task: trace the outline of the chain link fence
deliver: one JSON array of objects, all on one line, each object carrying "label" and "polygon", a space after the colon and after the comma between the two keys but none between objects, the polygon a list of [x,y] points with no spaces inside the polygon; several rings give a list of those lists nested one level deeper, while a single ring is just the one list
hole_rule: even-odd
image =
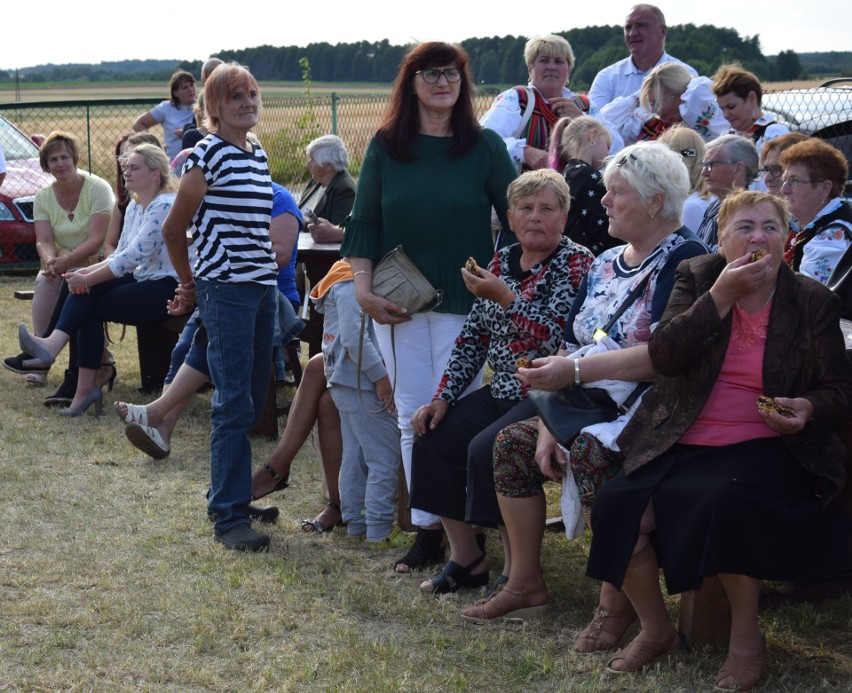
[{"label": "chain link fence", "polygon": [[[32,195],[51,180],[40,172],[37,149],[27,138],[63,129],[78,137],[82,145],[80,167],[103,178],[114,185],[116,174],[114,151],[118,139],[130,130],[135,119],[161,101],[148,98],[7,104],[0,105],[0,141],[6,153],[8,175],[0,191],[0,268],[34,267],[37,261],[32,228]],[[332,94],[328,96],[265,97],[260,122],[256,132],[268,154],[273,179],[286,187],[297,197],[309,179],[306,162],[305,146],[314,138],[327,133],[338,134],[346,143],[351,157],[350,172],[357,179],[367,145],[379,122],[387,101],[387,94]],[[823,137],[839,148],[852,160],[852,89],[836,86],[769,93],[764,94],[764,109],[772,112],[792,130]],[[486,111],[495,97],[490,92],[475,95],[475,108],[478,116]],[[157,126],[151,130],[162,138],[162,127]]]}]

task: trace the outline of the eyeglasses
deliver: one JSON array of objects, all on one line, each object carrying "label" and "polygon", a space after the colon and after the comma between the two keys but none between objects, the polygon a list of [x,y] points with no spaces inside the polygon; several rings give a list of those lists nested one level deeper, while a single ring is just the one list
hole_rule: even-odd
[{"label": "eyeglasses", "polygon": [[705,161],[702,166],[702,170],[706,170],[712,172],[713,168],[718,165],[723,164],[736,164],[740,162],[732,160],[723,160],[721,161]]},{"label": "eyeglasses", "polygon": [[680,153],[683,157],[690,158],[694,158],[698,155],[696,149],[692,148],[687,148],[680,151]]},{"label": "eyeglasses", "polygon": [[767,174],[771,174],[772,176],[777,178],[781,176],[783,172],[782,166],[778,165],[771,165],[764,168],[758,169],[758,173],[764,176]]},{"label": "eyeglasses", "polygon": [[419,74],[427,84],[435,84],[440,80],[441,76],[445,77],[448,83],[455,83],[460,81],[462,74],[460,68],[448,68],[446,69],[429,69],[416,71],[415,74]]},{"label": "eyeglasses", "polygon": [[809,184],[813,185],[824,181],[819,180],[805,180],[794,178],[787,179],[782,177],[781,182],[781,186],[787,186],[791,189],[796,189],[799,185],[804,184]]}]

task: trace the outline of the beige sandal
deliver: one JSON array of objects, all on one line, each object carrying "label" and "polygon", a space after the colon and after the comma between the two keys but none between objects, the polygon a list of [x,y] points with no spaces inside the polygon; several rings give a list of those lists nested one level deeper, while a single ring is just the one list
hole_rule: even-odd
[{"label": "beige sandal", "polygon": [[548,592],[545,590],[531,594],[526,590],[516,590],[504,585],[483,603],[476,603],[462,611],[462,618],[467,621],[480,624],[494,622],[500,620],[512,622],[523,622],[542,615],[547,609]]}]

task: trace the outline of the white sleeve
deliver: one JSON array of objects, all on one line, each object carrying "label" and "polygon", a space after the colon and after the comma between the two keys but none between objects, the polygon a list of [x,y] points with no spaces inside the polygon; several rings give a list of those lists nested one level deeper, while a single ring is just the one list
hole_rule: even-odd
[{"label": "white sleeve", "polygon": [[1,143],[0,146],[0,173],[6,173],[7,170],[6,165],[4,150]]},{"label": "white sleeve", "polygon": [[799,271],[803,274],[812,278],[824,284],[828,282],[832,272],[850,243],[849,239],[850,231],[840,224],[829,226],[818,233],[804,246],[802,259]]},{"label": "white sleeve", "polygon": [[612,88],[612,78],[611,71],[607,68],[603,68],[595,77],[588,93],[588,97],[590,102],[590,112],[592,115],[596,114],[613,99]]},{"label": "white sleeve", "polygon": [[522,122],[523,116],[519,101],[517,89],[513,88],[498,95],[487,112],[481,118],[479,122],[482,127],[495,131],[502,138],[513,161],[517,164],[523,164],[524,160],[523,149],[526,145],[526,140],[522,138],[516,138],[515,134]]}]

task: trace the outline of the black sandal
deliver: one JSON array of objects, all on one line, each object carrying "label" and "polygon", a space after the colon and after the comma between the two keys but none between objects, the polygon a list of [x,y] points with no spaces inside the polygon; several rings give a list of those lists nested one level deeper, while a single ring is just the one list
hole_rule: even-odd
[{"label": "black sandal", "polygon": [[[415,541],[404,556],[395,562],[394,571],[398,573],[405,573],[442,563],[445,558],[444,533],[442,528],[426,529],[418,526]],[[406,566],[406,570],[399,570],[400,565]]]},{"label": "black sandal", "polygon": [[473,588],[487,586],[491,572],[487,571],[473,576],[470,571],[477,567],[486,558],[484,553],[464,567],[452,560],[447,562],[442,571],[426,581],[431,586],[426,588],[420,587],[423,592],[434,594],[442,594],[453,593],[463,588]]},{"label": "black sandal", "polygon": [[275,486],[267,493],[257,497],[252,494],[252,500],[256,500],[272,493],[288,488],[289,471],[283,475],[278,474],[269,464],[264,464],[263,469],[269,473],[276,482]]},{"label": "black sandal", "polygon": [[[314,533],[321,534],[332,531],[334,528],[343,526],[342,516],[340,521],[338,521],[329,526],[323,525],[318,516],[316,518],[303,520],[301,524],[301,531],[307,533]],[[327,500],[325,506],[335,509],[339,514],[341,510],[340,505],[330,500]]]}]

